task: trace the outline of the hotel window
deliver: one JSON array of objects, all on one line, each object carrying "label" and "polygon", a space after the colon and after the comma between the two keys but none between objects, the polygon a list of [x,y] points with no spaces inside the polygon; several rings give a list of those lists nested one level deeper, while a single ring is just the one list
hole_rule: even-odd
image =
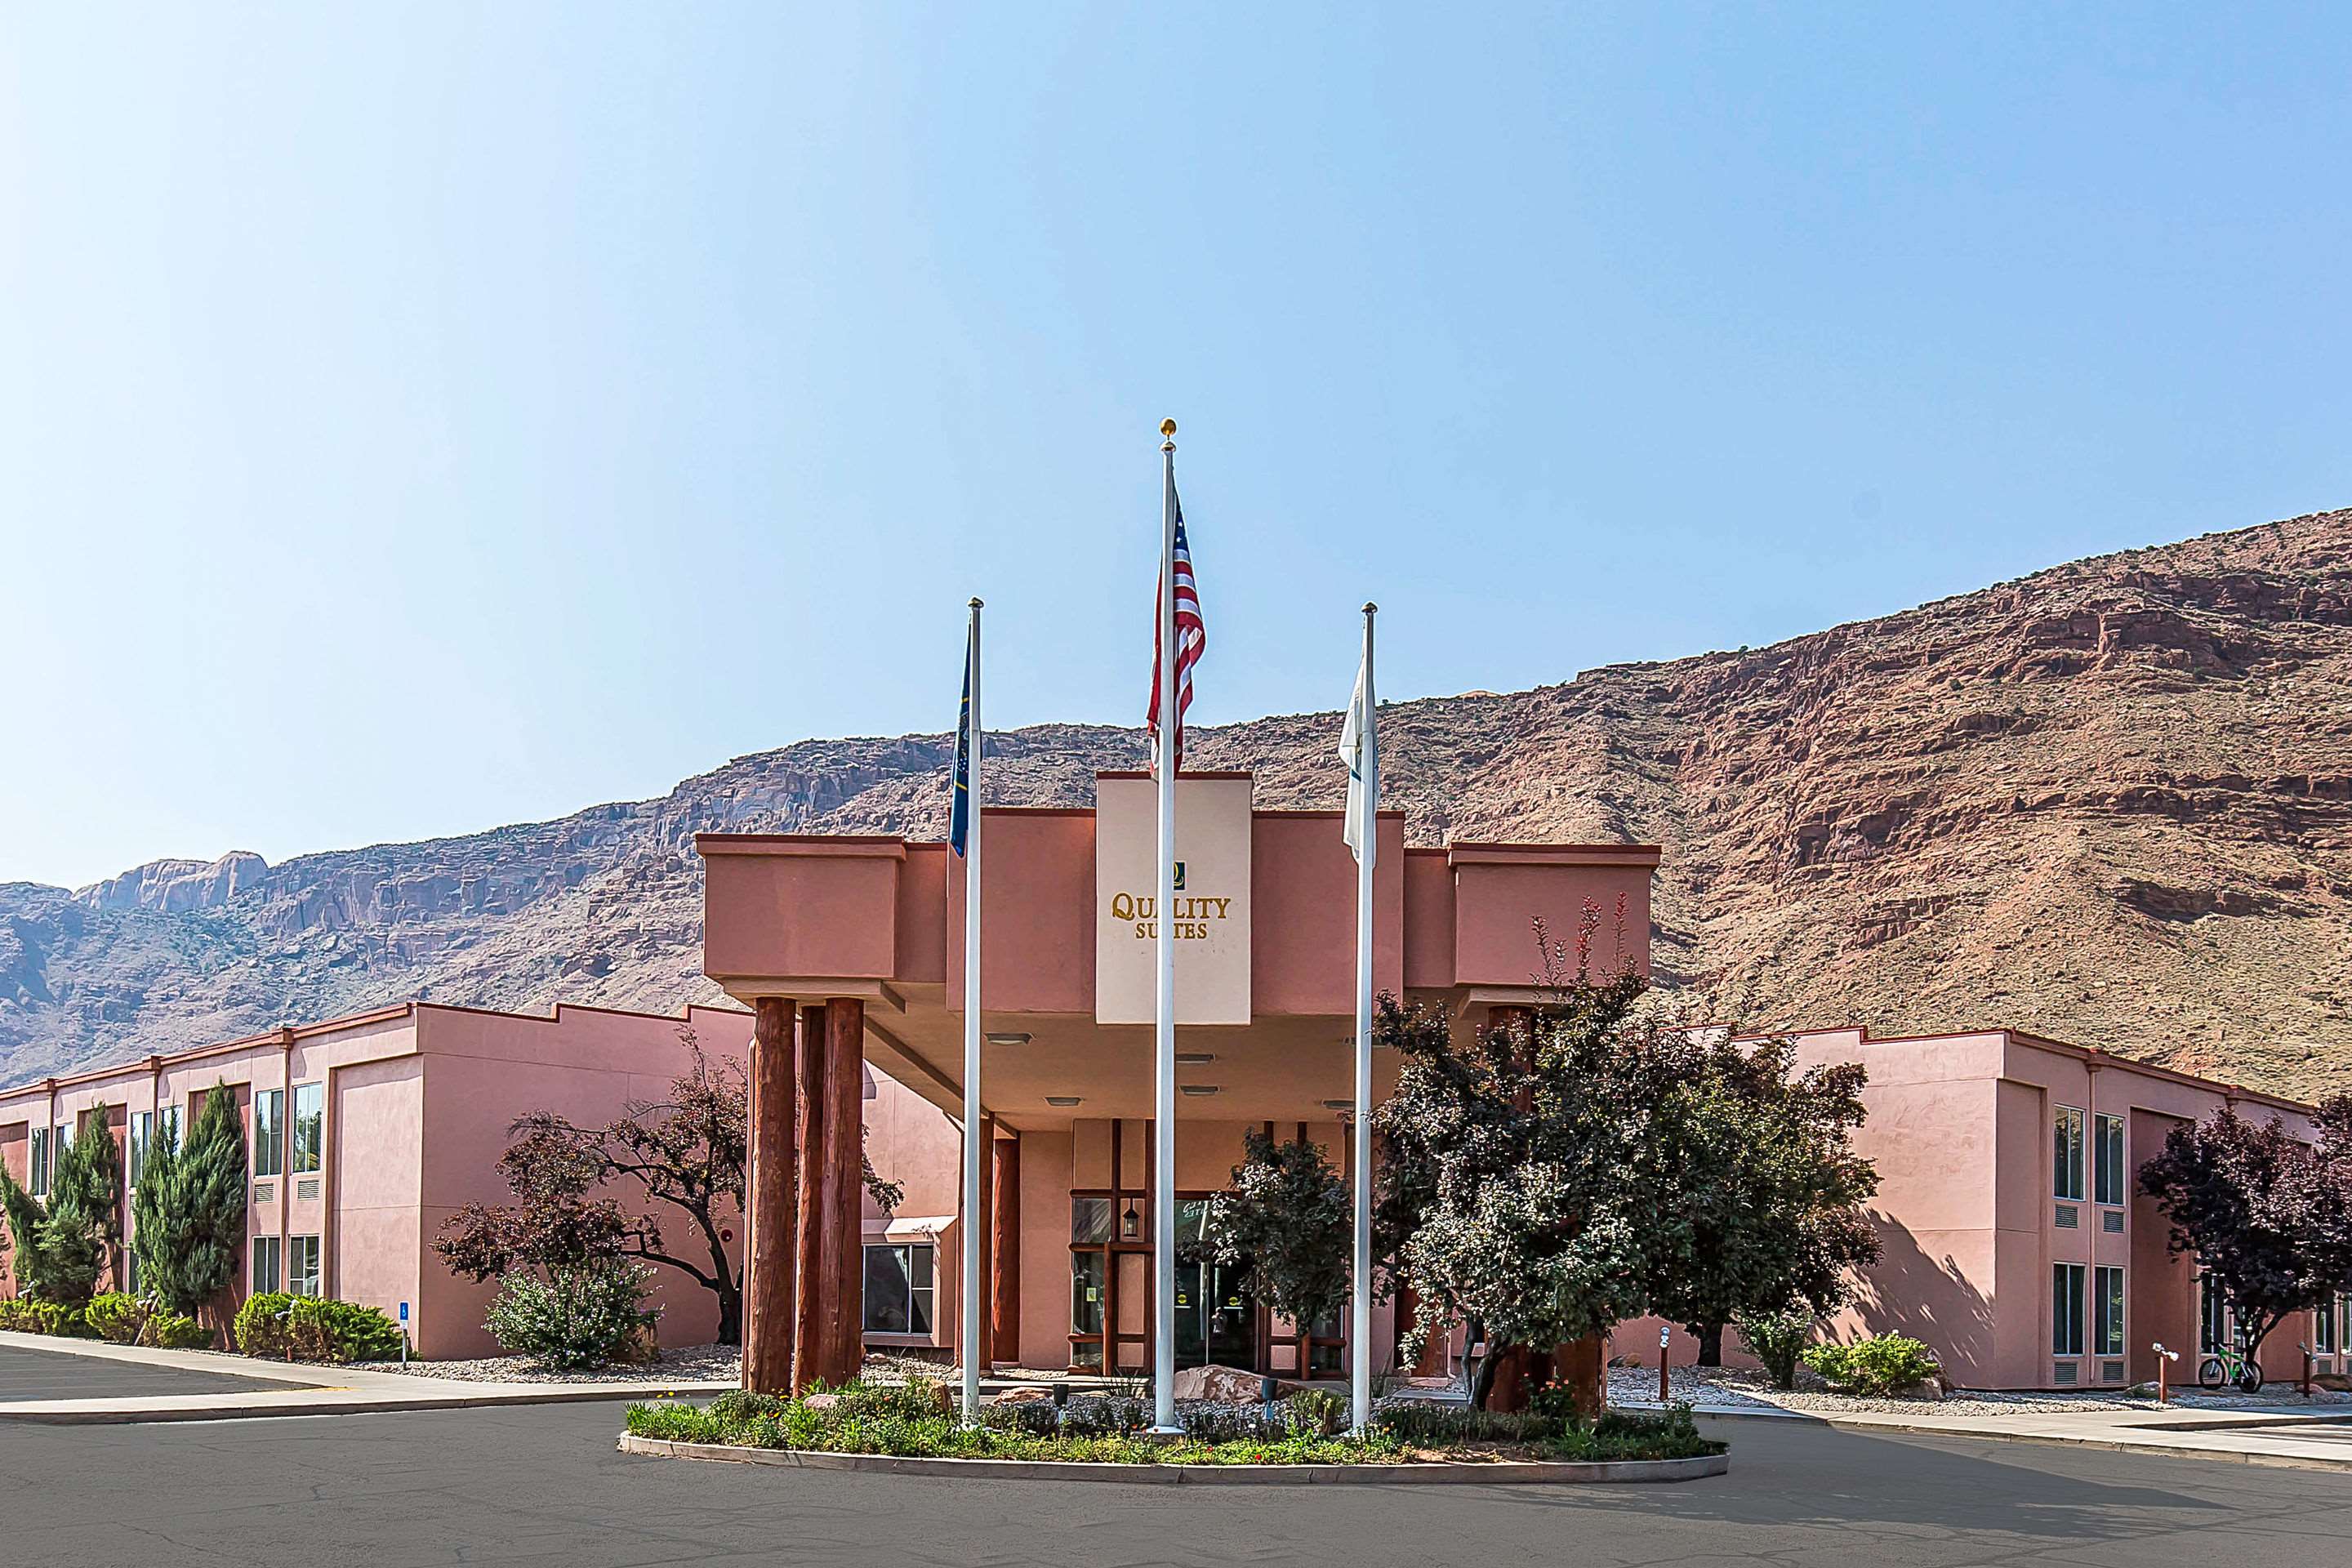
[{"label": "hotel window", "polygon": [[294,1085],[293,1092],[292,1131],[293,1136],[292,1170],[299,1174],[320,1171],[323,1144],[323,1084],[313,1082]]},{"label": "hotel window", "polygon": [[127,1183],[134,1189],[140,1182],[152,1134],[154,1114],[151,1111],[138,1111],[131,1114],[130,1123],[131,1133],[127,1153]]},{"label": "hotel window", "polygon": [[2061,1200],[2080,1201],[2084,1198],[2084,1167],[2085,1112],[2079,1108],[2057,1107],[2053,1123],[2053,1194]]},{"label": "hotel window", "polygon": [[876,1244],[864,1247],[864,1331],[870,1333],[927,1335],[932,1331],[935,1287],[935,1247],[928,1244]]},{"label": "hotel window", "polygon": [[2094,1353],[2102,1356],[2119,1356],[2125,1353],[2126,1336],[2125,1270],[2119,1267],[2100,1267],[2094,1268],[2093,1322]]},{"label": "hotel window", "polygon": [[286,1289],[290,1295],[315,1298],[321,1294],[321,1264],[320,1237],[314,1235],[289,1237],[288,1244],[288,1276]]},{"label": "hotel window", "polygon": [[2314,1313],[2313,1350],[2315,1354],[2332,1355],[2336,1350],[2336,1302],[2332,1301],[2324,1305]]},{"label": "hotel window", "polygon": [[182,1137],[183,1124],[181,1107],[175,1104],[161,1107],[156,1113],[156,1136],[168,1138],[176,1149]]},{"label": "hotel window", "polygon": [[2101,1114],[2095,1119],[2096,1135],[2095,1149],[2095,1201],[2100,1205],[2121,1205],[2127,1202],[2128,1194],[2126,1163],[2126,1121],[2122,1117]]},{"label": "hotel window", "polygon": [[272,1236],[254,1237],[251,1250],[252,1260],[248,1290],[252,1293],[274,1292],[281,1289],[281,1238]]},{"label": "hotel window", "polygon": [[284,1168],[284,1090],[271,1089],[255,1094],[252,1106],[253,1130],[252,1174],[257,1177],[282,1174]]},{"label": "hotel window", "polygon": [[49,1181],[49,1130],[46,1127],[36,1127],[30,1131],[29,1177],[29,1190],[32,1195],[42,1196],[47,1194]]},{"label": "hotel window", "polygon": [[2053,1267],[2053,1353],[2061,1356],[2081,1356],[2084,1348],[2084,1303],[2086,1268],[2080,1264],[2059,1264]]},{"label": "hotel window", "polygon": [[73,1141],[72,1128],[66,1124],[58,1124],[53,1130],[53,1147],[58,1158],[61,1163],[69,1150]]}]

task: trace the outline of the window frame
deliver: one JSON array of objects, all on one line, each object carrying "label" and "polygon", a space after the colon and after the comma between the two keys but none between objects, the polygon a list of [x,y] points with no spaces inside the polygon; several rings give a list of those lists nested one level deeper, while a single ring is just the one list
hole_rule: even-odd
[{"label": "window frame", "polygon": [[[2093,1172],[2094,1201],[2101,1206],[2122,1207],[2129,1201],[2129,1177],[2126,1117],[2099,1112],[2093,1120]],[[2112,1145],[2113,1160],[2108,1157]]]},{"label": "window frame", "polygon": [[[249,1252],[248,1294],[270,1293],[282,1289],[285,1278],[281,1238],[275,1234],[252,1236]],[[268,1263],[263,1265],[266,1247]]]},{"label": "window frame", "polygon": [[2053,1196],[2063,1202],[2085,1202],[2086,1194],[2086,1173],[2087,1114],[2084,1108],[2065,1105],[2055,1106],[2053,1121]]},{"label": "window frame", "polygon": [[45,1124],[29,1129],[28,1190],[31,1195],[41,1198],[48,1194],[51,1176],[50,1129]]},{"label": "window frame", "polygon": [[[319,1173],[323,1168],[325,1103],[323,1080],[294,1083],[289,1098],[290,1107],[288,1121],[290,1141],[289,1165],[289,1173],[296,1175]],[[305,1111],[306,1090],[313,1104],[311,1110]],[[311,1132],[307,1143],[304,1137],[306,1121]]]},{"label": "window frame", "polygon": [[2059,1359],[2079,1359],[2084,1355],[2086,1341],[2084,1302],[2088,1283],[2088,1267],[2080,1263],[2057,1262],[2053,1265],[2053,1297],[2052,1354]]},{"label": "window frame", "polygon": [[2125,1267],[2096,1264],[2093,1268],[2090,1337],[2095,1354],[2107,1359],[2126,1354],[2127,1341],[2128,1299]]},{"label": "window frame", "polygon": [[155,1113],[151,1110],[134,1110],[130,1113],[125,1152],[125,1173],[127,1188],[135,1190],[143,1174],[143,1169],[152,1138]]},{"label": "window frame", "polygon": [[[283,1288],[289,1295],[311,1299],[323,1298],[323,1258],[322,1237],[317,1234],[290,1236],[286,1238],[285,1281]],[[300,1288],[307,1282],[308,1289]]]},{"label": "window frame", "polygon": [[[870,1292],[862,1293],[860,1322],[862,1334],[931,1340],[937,1331],[938,1249],[935,1241],[894,1241],[887,1238],[862,1244],[861,1284],[867,1276],[874,1252],[897,1254],[901,1276],[906,1280],[905,1321],[898,1327],[876,1322],[873,1315],[877,1304]],[[919,1284],[915,1254],[924,1254],[926,1279]]]},{"label": "window frame", "polygon": [[2313,1312],[2313,1351],[2315,1354],[2331,1356],[2336,1353],[2338,1340],[2336,1333],[2341,1299],[2332,1299]]},{"label": "window frame", "polygon": [[[286,1174],[287,1152],[286,1090],[282,1088],[256,1090],[251,1099],[251,1174],[256,1180]],[[266,1106],[270,1126],[266,1142],[263,1128]],[[264,1163],[265,1150],[269,1157]]]}]

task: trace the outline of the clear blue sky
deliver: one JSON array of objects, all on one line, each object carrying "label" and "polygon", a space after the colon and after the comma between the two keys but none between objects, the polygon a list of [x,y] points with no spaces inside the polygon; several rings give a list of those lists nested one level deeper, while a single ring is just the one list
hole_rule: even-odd
[{"label": "clear blue sky", "polygon": [[1339,706],[1353,677],[1356,605],[1381,600],[1387,695],[1528,687],[1600,664],[1765,642],[2098,552],[2351,502],[2352,18],[2342,6],[1277,6],[59,5],[8,3],[0,48],[0,877],[80,884],[153,856],[299,851],[468,830],[651,793],[734,755],[808,736],[950,727],[965,598],[991,603],[991,721],[1138,721],[1146,693],[1160,417],[1171,414],[1211,631],[1197,720]]}]

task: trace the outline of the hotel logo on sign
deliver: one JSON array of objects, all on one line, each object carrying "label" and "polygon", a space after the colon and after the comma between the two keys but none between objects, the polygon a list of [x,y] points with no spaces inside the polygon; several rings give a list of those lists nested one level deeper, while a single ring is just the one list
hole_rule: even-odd
[{"label": "hotel logo on sign", "polygon": [[[1173,868],[1175,890],[1166,910],[1176,958],[1176,1016],[1180,1025],[1247,1024],[1251,1016],[1251,919],[1252,785],[1246,776],[1181,776],[1176,790],[1176,835],[1181,856]],[[1097,841],[1096,1015],[1103,1024],[1150,1024],[1156,1013],[1157,954],[1160,911],[1158,895],[1156,784],[1146,776],[1110,774],[1097,779]]]},{"label": "hotel logo on sign", "polygon": [[[1173,937],[1178,942],[1209,938],[1214,923],[1230,919],[1234,900],[1229,897],[1180,895],[1172,900]],[[1131,925],[1138,940],[1157,940],[1156,894],[1113,893],[1110,912],[1113,919]]]}]

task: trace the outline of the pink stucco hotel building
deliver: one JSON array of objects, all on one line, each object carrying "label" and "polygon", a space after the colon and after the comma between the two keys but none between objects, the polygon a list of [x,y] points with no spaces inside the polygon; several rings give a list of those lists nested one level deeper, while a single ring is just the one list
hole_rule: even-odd
[{"label": "pink stucco hotel building", "polygon": [[[961,1228],[962,867],[943,844],[884,836],[706,835],[706,972],[749,1011],[697,1007],[671,1018],[567,1005],[539,1018],[417,1003],[0,1092],[0,1160],[37,1189],[59,1142],[100,1113],[130,1142],[224,1085],[237,1097],[256,1156],[243,1290],[279,1284],[383,1306],[407,1302],[419,1354],[488,1354],[483,1289],[449,1277],[429,1243],[458,1205],[505,1195],[492,1166],[514,1116],[541,1107],[602,1121],[632,1099],[656,1099],[686,1061],[685,1029],[714,1056],[797,1055],[812,1120],[862,1130],[866,1156],[906,1196],[887,1215],[856,1190],[846,1139],[800,1179],[813,1204],[845,1214],[843,1258],[811,1276],[863,1343],[954,1354]],[[1882,1176],[1874,1213],[1886,1254],[1833,1332],[1909,1331],[1934,1347],[1955,1382],[1978,1387],[2111,1386],[2154,1376],[2154,1341],[2190,1352],[2226,1330],[2133,1178],[2171,1128],[2228,1104],[2309,1131],[2305,1107],[2008,1030],[1888,1039],[1841,1027],[1801,1035],[1801,1060],[1865,1063],[1870,1119],[1858,1142]],[[1141,1372],[1150,1353],[1152,1199],[1151,785],[1140,774],[1102,774],[1094,808],[989,809],[983,943],[983,1290],[992,1363]],[[1336,812],[1257,810],[1248,774],[1191,774],[1180,780],[1178,1242],[1189,1241],[1254,1128],[1322,1141],[1342,1161],[1349,1140],[1355,869]],[[1595,961],[1648,966],[1653,847],[1476,844],[1407,848],[1402,814],[1382,813],[1376,877],[1376,988],[1444,1009],[1465,1031],[1543,1000],[1532,923],[1571,933],[1588,906],[1605,911]],[[1342,1324],[1278,1321],[1252,1302],[1245,1271],[1183,1258],[1178,1271],[1178,1360],[1335,1375],[1353,1358]],[[2335,1371],[2347,1326],[2340,1311],[2283,1326],[2266,1345],[2273,1376],[2293,1375],[2298,1341]],[[708,1291],[659,1269],[666,1342],[707,1342],[715,1324]],[[1383,1303],[1369,1353],[1392,1364],[1397,1313]],[[1622,1325],[1618,1349],[1654,1356],[1658,1324]],[[1395,1064],[1379,1060],[1374,1092],[1392,1085]]]}]

